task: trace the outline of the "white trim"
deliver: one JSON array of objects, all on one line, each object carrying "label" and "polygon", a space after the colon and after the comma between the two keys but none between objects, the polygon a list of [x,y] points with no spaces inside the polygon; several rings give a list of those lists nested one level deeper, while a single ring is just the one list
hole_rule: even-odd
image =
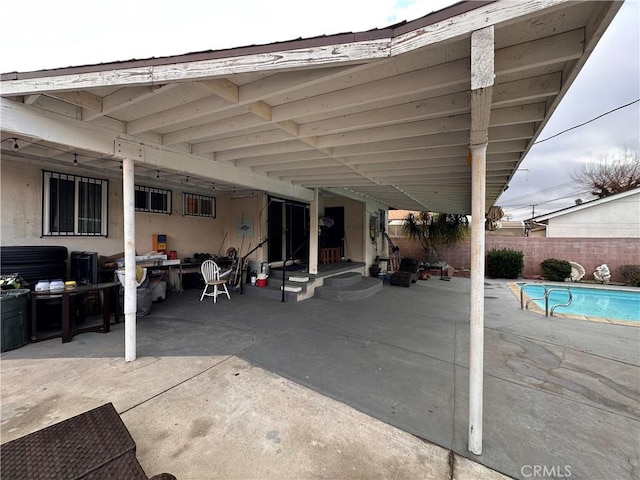
[{"label": "white trim", "polygon": [[640,194],[640,187],[632,190],[627,191],[605,197],[582,203],[582,204],[569,207],[549,213],[531,218],[530,221],[538,222],[543,221],[579,211],[588,208],[624,198],[636,194]]}]

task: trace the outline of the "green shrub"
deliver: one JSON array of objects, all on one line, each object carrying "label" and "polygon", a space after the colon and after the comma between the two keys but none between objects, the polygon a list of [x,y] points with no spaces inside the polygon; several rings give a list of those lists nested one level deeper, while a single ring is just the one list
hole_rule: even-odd
[{"label": "green shrub", "polygon": [[524,267],[524,255],[522,251],[518,251],[505,248],[501,249],[494,249],[488,252],[487,257],[487,275],[491,278],[504,278],[513,279],[518,278],[522,274]]},{"label": "green shrub", "polygon": [[640,265],[621,265],[618,269],[618,271],[623,278],[626,285],[640,287]]},{"label": "green shrub", "polygon": [[551,281],[563,281],[567,278],[571,276],[572,269],[570,263],[566,261],[553,258],[549,258],[540,263],[542,269],[544,278]]}]

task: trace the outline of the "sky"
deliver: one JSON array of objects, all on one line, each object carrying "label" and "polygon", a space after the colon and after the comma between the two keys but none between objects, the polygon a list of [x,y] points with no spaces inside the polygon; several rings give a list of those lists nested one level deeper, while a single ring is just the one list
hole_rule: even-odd
[{"label": "sky", "polygon": [[[0,72],[27,71],[174,55],[209,50],[214,50],[385,27],[406,20],[412,20],[455,3],[450,0],[324,0],[315,9],[312,3],[295,0],[236,0],[232,2],[193,0],[156,0],[111,0],[104,2],[81,0],[20,0],[20,11],[29,14],[15,14],[14,21],[4,20],[0,29]],[[519,220],[573,205],[576,199],[588,200],[594,198],[572,180],[571,175],[583,164],[613,157],[626,150],[640,152],[640,103],[635,103],[547,141],[541,141],[617,108],[640,99],[640,0],[626,0],[607,31],[534,145],[509,183],[509,189],[497,200],[509,219]]]}]

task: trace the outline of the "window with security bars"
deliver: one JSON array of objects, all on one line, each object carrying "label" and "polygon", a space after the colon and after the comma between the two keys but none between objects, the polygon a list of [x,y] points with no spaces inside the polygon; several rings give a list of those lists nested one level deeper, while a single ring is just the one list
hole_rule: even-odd
[{"label": "window with security bars", "polygon": [[165,214],[171,214],[172,202],[172,194],[170,190],[135,185],[135,210],[141,212],[145,212]]},{"label": "window with security bars", "polygon": [[108,232],[107,210],[108,204],[108,181],[94,178],[43,171],[43,205],[42,228],[43,236],[107,236]]},{"label": "window with security bars", "polygon": [[183,193],[183,211],[185,216],[189,216],[208,217],[215,218],[216,213],[215,210],[215,197],[201,195],[188,193]]}]

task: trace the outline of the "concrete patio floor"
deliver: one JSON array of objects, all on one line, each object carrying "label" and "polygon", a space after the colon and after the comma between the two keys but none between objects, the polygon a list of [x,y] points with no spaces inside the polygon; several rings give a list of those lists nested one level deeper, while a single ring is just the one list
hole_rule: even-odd
[{"label": "concrete patio floor", "polygon": [[638,479],[640,442],[640,328],[543,316],[522,310],[504,282],[486,280],[484,431],[484,454],[476,457],[467,451],[469,279],[455,278],[445,283],[437,278],[417,283],[408,288],[385,285],[380,294],[364,300],[336,304],[315,298],[297,304],[268,301],[232,292],[232,299],[198,301],[200,291],[188,290],[153,305],[151,315],[138,319],[138,361],[124,363],[124,324],[116,325],[110,334],[83,333],[64,345],[57,339],[31,344],[1,355],[2,443],[112,401],[137,444],[139,460],[148,475],[169,471],[181,480],[215,478],[387,478],[480,479],[504,478],[500,473],[517,478]]}]

